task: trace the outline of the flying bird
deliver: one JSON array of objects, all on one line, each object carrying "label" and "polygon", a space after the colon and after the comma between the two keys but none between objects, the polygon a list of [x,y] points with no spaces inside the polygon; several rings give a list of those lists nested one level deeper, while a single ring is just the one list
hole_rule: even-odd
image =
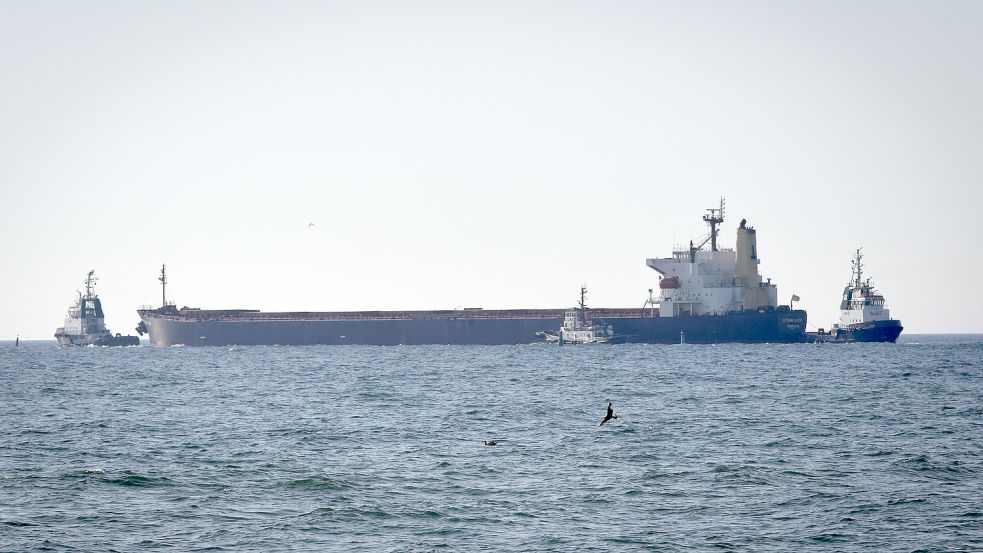
[{"label": "flying bird", "polygon": [[614,413],[613,409],[613,405],[610,401],[607,409],[607,413],[604,419],[603,419],[598,427],[602,426],[610,420],[619,418]]},{"label": "flying bird", "polygon": [[312,221],[310,224],[309,222],[308,228],[315,227],[315,225]]}]

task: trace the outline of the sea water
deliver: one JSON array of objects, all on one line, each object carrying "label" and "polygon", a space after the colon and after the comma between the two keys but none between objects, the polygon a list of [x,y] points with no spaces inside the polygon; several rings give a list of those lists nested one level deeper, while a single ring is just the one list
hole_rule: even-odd
[{"label": "sea water", "polygon": [[[52,342],[0,343],[0,551],[133,551],[163,549],[187,551],[573,551],[812,550],[983,551],[983,336],[904,336],[900,344],[521,346],[122,348],[59,348]],[[599,428],[610,401],[618,418]]]}]

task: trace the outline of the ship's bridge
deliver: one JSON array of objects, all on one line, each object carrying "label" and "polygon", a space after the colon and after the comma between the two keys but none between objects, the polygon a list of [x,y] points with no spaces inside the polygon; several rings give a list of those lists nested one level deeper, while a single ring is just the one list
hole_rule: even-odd
[{"label": "ship's bridge", "polygon": [[731,249],[720,249],[716,251],[697,251],[692,254],[692,263],[690,251],[674,251],[672,258],[661,258],[647,259],[646,264],[672,282],[672,286],[661,286],[660,316],[722,314],[743,308],[734,278],[736,266],[735,251]]},{"label": "ship's bridge", "polygon": [[[689,247],[675,247],[671,258],[648,258],[645,263],[663,276],[659,287],[661,291],[660,316],[667,317],[682,315],[720,315],[735,311],[752,310],[777,307],[777,287],[769,281],[764,283],[758,271],[759,260],[756,245],[756,231],[742,220],[737,231],[736,249],[717,248],[717,225],[723,222],[723,201],[719,209],[712,209],[704,219],[710,226],[710,234],[700,243],[690,242]],[[702,249],[709,243],[709,249]]]}]

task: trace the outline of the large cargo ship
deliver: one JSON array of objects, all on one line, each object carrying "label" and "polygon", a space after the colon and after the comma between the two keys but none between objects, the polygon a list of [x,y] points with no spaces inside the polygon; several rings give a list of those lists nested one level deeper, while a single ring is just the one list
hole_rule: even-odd
[{"label": "large cargo ship", "polygon": [[[412,311],[295,312],[266,312],[250,309],[211,310],[186,307],[179,308],[166,300],[166,267],[161,267],[162,307],[144,307],[138,310],[141,321],[137,332],[148,333],[152,346],[305,345],[406,345],[429,344],[471,345],[526,344],[540,342],[564,323],[565,309],[471,309]],[[589,313],[596,324],[609,325],[619,341],[644,343],[804,342],[807,313],[777,304],[777,286],[759,276],[755,230],[741,221],[735,249],[717,248],[718,226],[724,221],[723,200],[719,209],[711,209],[704,218],[711,230],[701,243],[675,249],[671,258],[647,259],[647,265],[661,274],[658,299],[651,295],[641,308],[593,308]]]}]

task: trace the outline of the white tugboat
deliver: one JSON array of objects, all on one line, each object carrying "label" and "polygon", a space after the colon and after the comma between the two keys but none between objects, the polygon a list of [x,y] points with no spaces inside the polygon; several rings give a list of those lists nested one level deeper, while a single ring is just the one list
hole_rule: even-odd
[{"label": "white tugboat", "polygon": [[840,322],[834,325],[829,334],[822,333],[810,334],[818,341],[847,342],[895,342],[904,328],[900,321],[891,318],[889,310],[886,306],[884,297],[874,289],[869,278],[863,279],[862,249],[857,249],[852,264],[852,277],[850,283],[844,290],[840,308]]},{"label": "white tugboat", "polygon": [[95,293],[94,288],[97,279],[94,275],[94,271],[89,271],[85,282],[86,286],[86,292],[84,296],[79,292],[75,305],[70,307],[63,327],[57,329],[55,335],[60,346],[134,346],[139,345],[139,338],[135,336],[122,336],[118,333],[114,335],[105,327],[104,318],[101,301]]},{"label": "white tugboat", "polygon": [[581,286],[579,306],[565,312],[563,326],[556,332],[543,332],[539,333],[548,343],[569,344],[613,343],[617,340],[611,324],[595,323],[589,318],[585,300],[587,288]]}]

